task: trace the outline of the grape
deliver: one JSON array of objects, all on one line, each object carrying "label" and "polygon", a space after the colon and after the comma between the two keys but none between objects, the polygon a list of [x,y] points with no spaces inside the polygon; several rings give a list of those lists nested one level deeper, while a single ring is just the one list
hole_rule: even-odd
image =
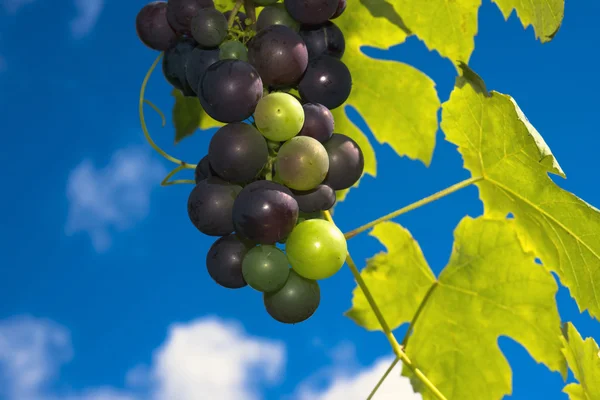
[{"label": "grape", "polygon": [[220,128],[213,136],[209,144],[208,157],[211,166],[218,176],[229,182],[236,183],[246,183],[254,179],[268,161],[268,148],[264,137],[251,125],[240,123],[231,123]]},{"label": "grape", "polygon": [[195,92],[191,87],[187,80],[186,73],[186,66],[188,58],[196,46],[195,40],[183,37],[179,39],[179,40],[175,46],[165,51],[162,65],[163,73],[168,82],[174,87],[182,91],[185,96],[194,96]]},{"label": "grape", "polygon": [[304,43],[299,35],[291,29],[282,25],[272,25],[258,32],[248,43],[248,60],[256,69],[260,75],[265,85],[275,87],[284,87],[296,85],[305,71],[308,63],[308,54]]},{"label": "grape", "polygon": [[336,133],[324,145],[329,157],[329,171],[324,183],[330,186],[335,190],[341,190],[349,188],[357,182],[362,175],[364,167],[364,157],[362,151],[357,143],[346,135]]},{"label": "grape", "polygon": [[192,19],[191,26],[192,35],[199,45],[208,48],[212,48],[217,46],[223,42],[228,32],[228,22],[225,16],[217,10],[213,8],[199,9],[197,13]]},{"label": "grape", "polygon": [[341,105],[346,101],[350,94],[352,86],[352,80],[350,72],[344,63],[338,59],[327,55],[323,55],[316,59],[312,60],[309,64],[305,74],[299,84],[298,89],[301,96],[304,101],[314,103],[319,103],[330,109],[334,109]]},{"label": "grape", "polygon": [[330,277],[337,273],[344,264],[347,253],[347,244],[343,233],[332,223],[328,221],[320,219],[310,219],[304,221],[297,225],[287,239],[285,247],[288,259],[293,269],[300,275],[308,279],[319,280]]},{"label": "grape", "polygon": [[304,111],[299,101],[289,94],[281,92],[275,92],[263,97],[258,103],[254,115],[254,120],[257,127],[262,134],[268,139],[272,141],[285,141],[297,135],[300,131],[304,123]]},{"label": "grape", "polygon": [[198,230],[203,233],[210,236],[221,236],[229,234],[234,231],[232,212],[234,201],[237,196],[242,189],[241,186],[230,184],[217,177],[210,177],[199,182],[190,193],[188,200],[188,215],[191,221]]},{"label": "grape", "polygon": [[283,25],[297,32],[300,28],[300,23],[293,19],[286,10],[285,5],[281,3],[277,3],[266,7],[262,10],[258,17],[256,25],[256,30],[259,31],[273,25]]},{"label": "grape", "polygon": [[221,122],[240,122],[251,116],[263,94],[263,85],[260,76],[253,66],[244,61],[228,59],[219,61],[208,67],[201,80],[198,91],[198,95],[201,104],[206,113],[214,119]]},{"label": "grape", "polygon": [[189,85],[196,95],[203,75],[209,66],[219,61],[219,49],[203,49],[197,46],[189,55],[187,59],[185,71],[186,71],[186,78]]},{"label": "grape", "polygon": [[196,184],[203,180],[216,175],[209,162],[208,156],[204,156],[201,160],[197,165],[195,169],[195,180]]},{"label": "grape", "polygon": [[291,16],[296,20],[304,24],[311,25],[316,25],[324,23],[332,17],[337,10],[338,6],[338,0],[284,0],[284,3]]},{"label": "grape", "polygon": [[[246,26],[245,21],[247,17],[243,12],[238,12],[236,16],[238,19],[239,17],[239,22],[236,20],[233,25],[233,27],[242,31],[246,30]],[[233,10],[229,10],[224,13],[224,15],[228,21],[232,11]]]},{"label": "grape", "polygon": [[[276,3],[277,3],[278,0],[254,0],[255,5],[258,6],[262,6],[264,7],[272,5]],[[264,13],[264,10],[263,11]]]},{"label": "grape", "polygon": [[279,179],[287,186],[292,189],[304,191],[313,189],[322,182],[327,174],[329,163],[327,152],[321,143],[315,139],[307,136],[296,136],[283,144],[278,153],[275,163],[275,169]]},{"label": "grape", "polygon": [[274,182],[262,180],[254,182],[246,186],[239,194],[234,204],[233,211],[233,221],[236,232],[254,242],[262,244],[274,244],[289,234],[296,224],[299,210],[298,205],[290,190],[283,186]]},{"label": "grape", "polygon": [[318,185],[315,189],[308,191],[297,191],[293,192],[294,196],[299,206],[299,210],[305,213],[312,213],[331,209],[336,201],[336,193],[332,188],[326,185]]},{"label": "grape", "polygon": [[180,35],[191,35],[191,24],[193,17],[197,14],[200,9],[209,8],[214,8],[213,0],[169,0],[167,8],[167,19],[172,28]]},{"label": "grape", "polygon": [[220,285],[226,288],[234,289],[243,287],[247,285],[242,273],[242,266],[243,260],[248,251],[252,247],[234,235],[227,235],[215,241],[207,253],[206,262],[209,275]]},{"label": "grape", "polygon": [[169,24],[166,17],[167,3],[162,1],[153,1],[142,8],[137,15],[136,20],[136,31],[139,38],[146,46],[154,50],[165,51],[172,47],[176,44],[177,40],[176,34]]},{"label": "grape", "polygon": [[319,26],[303,26],[299,33],[306,45],[309,57],[309,61],[322,55],[329,55],[336,58],[342,58],[345,50],[345,39],[341,30],[333,23],[329,21],[324,24]]},{"label": "grape", "polygon": [[330,139],[334,130],[334,119],[330,110],[321,104],[311,103],[305,103],[303,107],[305,117],[304,124],[299,134],[301,136],[309,136],[323,143]]},{"label": "grape", "polygon": [[242,272],[245,280],[253,289],[263,292],[272,292],[281,289],[285,284],[289,275],[289,267],[287,257],[281,250],[274,246],[270,245],[260,245],[250,250],[246,255],[243,261],[242,268]]},{"label": "grape", "polygon": [[293,270],[290,270],[288,279],[283,287],[276,292],[266,293],[263,296],[264,305],[268,313],[276,320],[283,323],[293,324],[301,322],[306,320],[312,316],[320,304],[320,288],[316,281],[307,279],[300,276]]},{"label": "grape", "polygon": [[347,1],[345,0],[339,0],[338,6],[336,11],[332,17],[329,19],[334,19],[339,17],[345,10],[346,9]]},{"label": "grape", "polygon": [[228,40],[221,44],[220,49],[219,55],[220,59],[236,59],[244,61],[248,60],[247,54],[247,50],[244,44],[238,40]]}]

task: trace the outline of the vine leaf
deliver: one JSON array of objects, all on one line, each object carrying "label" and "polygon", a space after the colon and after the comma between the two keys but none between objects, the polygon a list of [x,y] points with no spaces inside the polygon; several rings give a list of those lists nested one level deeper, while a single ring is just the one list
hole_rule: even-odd
[{"label": "vine leaf", "polygon": [[562,339],[564,347],[563,352],[567,360],[570,369],[579,383],[571,383],[564,388],[564,392],[568,394],[571,400],[600,400],[600,348],[593,338],[588,338],[583,340],[576,328],[571,323],[567,323],[565,327],[565,335]]},{"label": "vine leaf", "polygon": [[[418,244],[407,230],[398,224],[391,222],[384,222],[374,227],[370,234],[378,239],[388,249],[387,253],[379,253],[369,260],[366,267],[361,274],[367,286],[372,289],[372,293],[377,304],[392,330],[411,319],[425,295],[436,279],[429,267]],[[353,292],[352,308],[344,314],[353,320],[359,325],[369,330],[382,330],[361,289],[357,286]]]},{"label": "vine leaf", "polygon": [[[566,376],[566,364],[561,349],[561,323],[555,299],[558,287],[551,274],[535,261],[534,255],[523,248],[516,231],[515,220],[465,217],[455,230],[453,251],[448,264],[440,274],[437,285],[431,293],[416,322],[406,350],[409,357],[449,400],[476,400],[499,399],[512,392],[511,368],[496,342],[500,336],[509,336],[525,347],[533,359]],[[403,375],[410,377],[414,387],[427,400],[436,398],[412,374],[409,369],[403,368]]]},{"label": "vine leaf", "polygon": [[[474,37],[477,33],[478,27],[478,12],[482,0],[429,0],[425,3],[412,0],[390,0],[389,3],[383,0],[360,0],[376,16],[383,5],[391,3],[394,10],[385,14],[389,21],[402,21],[402,25],[396,23],[403,32],[408,29],[423,41],[430,50],[436,50],[443,56],[455,62],[461,61],[467,63],[474,49]],[[533,25],[536,37],[543,43],[550,41],[554,36],[560,27],[564,16],[564,0],[525,1],[517,0],[494,0],[507,20],[511,13],[515,9],[524,28]]]},{"label": "vine leaf", "polygon": [[172,118],[175,129],[175,145],[188,136],[190,136],[197,130],[201,120],[202,108],[197,97],[185,97],[179,89],[172,89],[172,95],[175,99],[175,103],[172,114]]},{"label": "vine leaf", "polygon": [[586,309],[597,319],[600,315],[600,211],[569,192],[562,189],[549,178],[548,172],[564,177],[563,171],[542,138],[529,122],[514,100],[509,96],[496,92],[488,93],[476,74],[463,65],[464,76],[459,77],[449,100],[443,106],[441,125],[449,142],[456,144],[464,160],[464,166],[474,176],[484,177],[477,184],[486,215],[504,218],[509,212],[514,215],[519,233],[527,248],[535,253],[546,267],[556,272],[564,285],[568,287],[580,310]]},{"label": "vine leaf", "polygon": [[[400,62],[374,59],[367,56],[360,50],[363,45],[386,49],[406,40],[407,32],[396,28],[400,22],[382,18],[394,10],[387,4],[371,0],[354,3],[348,7],[341,16],[333,21],[345,35],[346,49],[342,60],[348,67],[352,75],[353,85],[351,95],[345,104],[354,106],[366,121],[378,142],[389,144],[399,155],[422,161],[426,165],[430,164],[435,144],[435,138],[438,126],[437,114],[440,104],[435,87],[435,83],[427,76],[413,67]],[[366,2],[377,11],[375,18],[365,7]],[[340,118],[341,111],[335,110],[336,124]],[[363,152],[371,152],[371,148],[363,148]]]}]

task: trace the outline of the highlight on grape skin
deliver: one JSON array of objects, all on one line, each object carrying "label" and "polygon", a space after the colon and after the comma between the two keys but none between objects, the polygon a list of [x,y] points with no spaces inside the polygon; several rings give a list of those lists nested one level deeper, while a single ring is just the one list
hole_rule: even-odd
[{"label": "highlight on grape skin", "polygon": [[151,2],[142,7],[136,18],[136,31],[141,42],[150,49],[163,52],[162,71],[165,80],[187,100],[195,101],[204,113],[202,118],[210,117],[223,124],[208,140],[208,151],[196,155],[197,165],[181,165],[178,169],[194,168],[193,185],[187,198],[188,216],[195,231],[215,239],[206,256],[206,276],[222,288],[238,290],[247,286],[263,297],[264,312],[280,323],[293,324],[305,321],[317,313],[321,298],[319,280],[333,277],[344,264],[347,251],[346,239],[336,226],[325,218],[324,212],[332,209],[336,202],[336,191],[352,186],[363,174],[364,160],[359,147],[351,138],[335,130],[335,121],[331,110],[342,105],[350,94],[353,85],[350,72],[341,59],[345,50],[345,35],[332,20],[340,16],[346,8],[346,0],[254,0],[254,5],[264,7],[256,20],[255,10],[239,9],[217,10],[212,0],[171,0]]}]

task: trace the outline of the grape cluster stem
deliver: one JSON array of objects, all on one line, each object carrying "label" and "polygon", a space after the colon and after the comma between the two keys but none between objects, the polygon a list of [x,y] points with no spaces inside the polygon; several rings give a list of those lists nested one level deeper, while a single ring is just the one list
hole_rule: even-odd
[{"label": "grape cluster stem", "polygon": [[[383,331],[386,337],[390,343],[397,358],[401,360],[423,383],[439,400],[448,400],[426,376],[420,369],[415,366],[404,351],[402,347],[398,342],[390,329],[365,282],[360,274],[356,265],[349,252],[347,254],[346,261],[357,283],[363,292]],[[325,211],[324,215],[327,220],[334,224],[335,223],[329,211]]]}]

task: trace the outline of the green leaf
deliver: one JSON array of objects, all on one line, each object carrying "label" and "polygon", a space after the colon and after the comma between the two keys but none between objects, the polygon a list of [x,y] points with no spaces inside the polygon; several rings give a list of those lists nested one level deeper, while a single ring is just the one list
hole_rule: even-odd
[{"label": "green leaf", "polygon": [[512,97],[496,92],[488,93],[481,83],[465,76],[477,76],[464,65],[465,75],[459,78],[448,102],[443,105],[442,126],[448,141],[457,145],[464,160],[464,165],[473,176],[484,177],[478,184],[486,215],[501,217],[513,212],[522,239],[528,249],[532,250],[541,260],[545,266],[558,274],[562,283],[568,288],[581,309],[588,309],[597,319],[600,315],[600,211],[574,195],[562,189],[551,180],[548,173],[564,176],[563,171],[540,135],[529,122]]},{"label": "green leaf", "polygon": [[598,345],[593,338],[588,338],[583,340],[576,328],[570,323],[566,323],[566,335],[562,339],[564,347],[563,352],[567,360],[570,369],[579,383],[571,383],[564,388],[564,392],[568,394],[571,400],[600,400],[600,350]]},{"label": "green leaf", "polygon": [[[409,358],[449,400],[495,400],[511,393],[511,367],[498,346],[499,336],[508,336],[524,346],[536,361],[547,365],[549,369],[566,374],[566,365],[561,350],[561,324],[555,300],[557,285],[552,276],[542,266],[535,263],[533,254],[524,249],[516,233],[514,220],[465,217],[455,230],[455,241],[449,263],[439,276],[438,283],[430,295],[417,320],[406,349]],[[404,368],[403,375],[410,377],[414,388],[423,394],[425,400],[436,399],[412,374],[409,369]]]},{"label": "green leaf", "polygon": [[376,10],[375,15],[389,15],[393,10],[389,4],[370,0],[371,1],[356,2],[349,6],[341,16],[334,21],[344,33],[346,41],[346,50],[342,59],[352,73],[353,85],[352,92],[346,104],[354,106],[365,120],[379,143],[388,143],[399,155],[420,160],[426,165],[430,164],[435,144],[435,138],[438,127],[437,112],[440,106],[434,82],[423,73],[409,65],[394,61],[377,60],[366,56],[361,50],[361,46],[371,46],[386,49],[405,40],[407,33],[397,27],[402,21],[390,22],[387,18],[375,17],[365,8],[365,4]]},{"label": "green leaf", "polygon": [[201,120],[202,108],[197,97],[187,97],[183,95],[181,91],[173,88],[172,95],[175,99],[175,102],[172,113],[172,118],[175,129],[175,144],[179,143],[184,138],[193,134],[197,130]]},{"label": "green leaf", "polygon": [[[361,271],[361,275],[370,289],[376,303],[380,309],[391,329],[395,329],[403,323],[410,321],[428,290],[435,281],[435,277],[428,265],[418,244],[407,230],[398,224],[391,222],[384,222],[374,227],[370,234],[378,239],[387,249],[388,253],[380,253],[368,260],[366,268]],[[344,314],[368,330],[382,330],[361,289],[357,286],[353,292],[353,307]]]},{"label": "green leaf", "polygon": [[[382,14],[391,21],[395,21],[401,32],[410,31],[420,38],[430,50],[436,50],[443,56],[448,58],[454,62],[462,61],[467,63],[474,49],[474,38],[478,30],[478,12],[482,0],[429,0],[425,1],[403,0],[389,0],[393,7]],[[533,25],[536,36],[543,42],[550,41],[558,30],[562,22],[564,14],[564,0],[533,0],[529,1],[515,0],[493,0],[501,10],[506,19],[515,9],[524,27]],[[374,15],[381,15],[381,8],[389,3],[382,0],[361,0]]]}]

